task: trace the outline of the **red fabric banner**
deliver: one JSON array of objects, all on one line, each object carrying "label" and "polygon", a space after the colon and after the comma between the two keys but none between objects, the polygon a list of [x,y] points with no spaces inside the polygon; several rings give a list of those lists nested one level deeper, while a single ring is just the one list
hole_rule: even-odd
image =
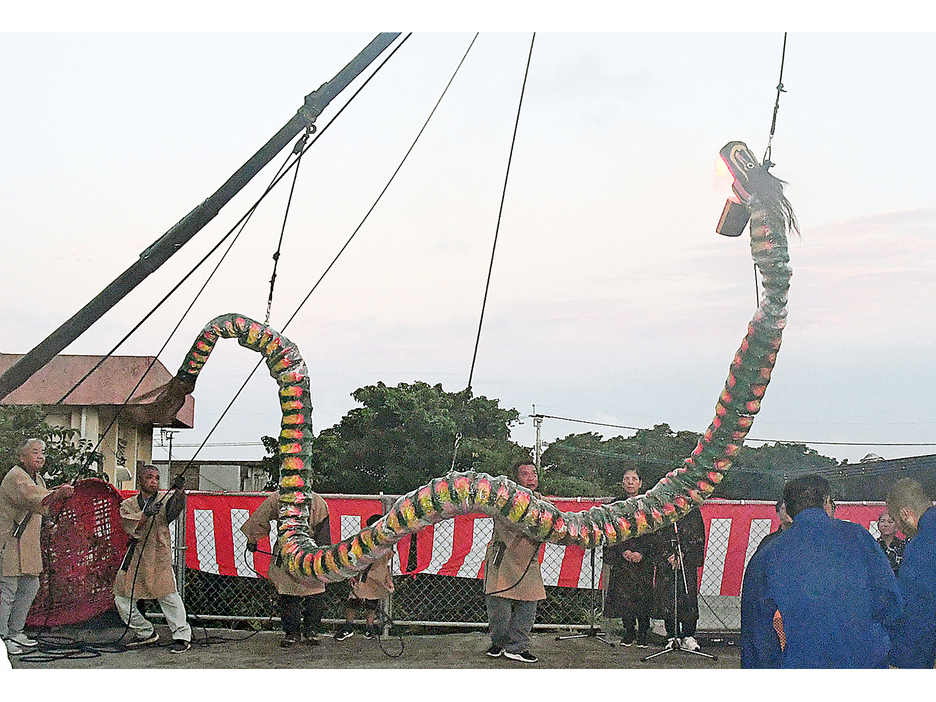
[{"label": "red fabric banner", "polygon": [[[264,495],[224,494],[192,492],[188,494],[186,517],[186,563],[189,568],[224,575],[252,577],[266,573],[271,547],[268,539],[260,540],[258,553],[246,553],[246,542],[239,527],[264,499]],[[700,572],[700,590],[712,595],[739,595],[745,566],[760,539],[779,525],[773,503],[713,500],[706,501],[701,510],[707,535],[705,563]],[[398,542],[394,562],[396,575],[422,573],[474,578],[483,577],[483,553],[491,534],[490,518],[483,515],[463,515],[428,527]],[[547,544],[539,552],[546,585],[588,588],[591,582],[590,553],[578,546],[563,547]],[[327,498],[333,544],[362,530],[367,516],[383,513],[379,499]],[[873,526],[883,506],[879,503],[843,503],[838,506],[835,517],[860,524],[878,534]],[[562,512],[586,510],[595,505],[596,501],[556,499],[555,504]],[[415,562],[410,562],[411,541],[416,538]],[[600,548],[596,554],[596,580],[601,567]]]}]

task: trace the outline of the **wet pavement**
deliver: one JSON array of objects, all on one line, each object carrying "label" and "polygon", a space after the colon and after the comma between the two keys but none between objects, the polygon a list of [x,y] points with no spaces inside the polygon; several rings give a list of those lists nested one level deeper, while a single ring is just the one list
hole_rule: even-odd
[{"label": "wet pavement", "polygon": [[161,668],[176,669],[284,669],[315,668],[338,669],[523,669],[527,668],[584,669],[736,669],[740,667],[740,650],[722,636],[697,635],[703,652],[718,656],[716,660],[682,651],[669,651],[648,661],[642,659],[660,650],[659,646],[644,648],[620,646],[618,636],[606,635],[613,646],[596,637],[557,640],[558,636],[581,632],[535,630],[531,650],[539,659],[537,663],[526,663],[484,655],[491,642],[485,631],[430,634],[413,634],[368,641],[359,630],[350,638],[338,643],[329,632],[322,636],[320,645],[298,644],[289,648],[281,648],[282,633],[274,631],[249,632],[214,628],[193,627],[192,649],[180,654],[170,653],[171,638],[166,626],[157,626],[161,641],[144,648],[125,650],[119,640],[124,631],[119,622],[105,619],[84,626],[64,628],[49,633],[32,632],[40,642],[39,649],[27,655],[10,657],[13,669],[82,669],[87,670]]}]

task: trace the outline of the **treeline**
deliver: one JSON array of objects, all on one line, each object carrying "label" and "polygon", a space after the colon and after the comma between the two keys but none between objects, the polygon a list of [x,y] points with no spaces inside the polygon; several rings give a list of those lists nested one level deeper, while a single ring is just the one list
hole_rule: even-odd
[{"label": "treeline", "polygon": [[[390,387],[382,383],[357,389],[352,395],[361,406],[348,412],[337,425],[322,431],[314,440],[312,462],[317,491],[363,494],[402,494],[452,470],[471,470],[495,474],[505,473],[517,458],[533,459],[533,449],[510,440],[510,428],[519,422],[518,411],[499,407],[499,401],[467,392],[447,393],[440,386],[417,382]],[[620,496],[620,485],[625,463],[632,462],[642,472],[646,489],[681,464],[697,444],[701,434],[687,431],[674,432],[666,423],[639,430],[633,435],[605,438],[594,432],[570,434],[547,445],[541,457],[540,492],[562,496]],[[832,482],[837,500],[881,500],[896,476],[876,464],[850,464],[823,455],[801,443],[777,443],[744,448],[713,496],[729,499],[778,500],[788,479],[807,473],[820,473]],[[263,437],[269,453],[266,461],[271,477],[269,490],[278,483],[276,439]]]},{"label": "treeline", "polygon": [[[519,411],[500,407],[499,401],[467,392],[446,393],[441,386],[416,382],[390,386],[380,383],[360,388],[351,395],[361,405],[349,411],[338,424],[320,432],[313,441],[312,464],[316,490],[327,493],[368,494],[402,494],[452,470],[505,474],[518,458],[533,459],[533,449],[510,440],[510,429],[519,422]],[[637,465],[647,489],[688,457],[700,438],[700,433],[673,430],[665,423],[629,435],[604,438],[596,432],[574,433],[547,444],[541,457],[540,492],[561,496],[618,496],[625,463]],[[785,482],[798,475],[817,472],[830,480],[837,500],[880,501],[896,479],[907,474],[920,480],[931,494],[936,494],[936,456],[852,464],[824,456],[801,443],[776,443],[755,447],[745,446],[713,496],[729,499],[779,499]],[[15,449],[24,436],[47,440],[45,471],[51,485],[99,474],[102,457],[89,440],[81,440],[76,429],[48,426],[39,407],[0,406],[0,478],[16,462]],[[269,476],[268,489],[274,489],[279,480],[277,439],[261,437],[268,453],[263,462]]]}]

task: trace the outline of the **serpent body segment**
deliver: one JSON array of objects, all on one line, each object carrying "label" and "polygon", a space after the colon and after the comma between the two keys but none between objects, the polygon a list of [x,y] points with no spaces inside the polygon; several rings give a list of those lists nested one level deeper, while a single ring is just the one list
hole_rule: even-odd
[{"label": "serpent body segment", "polygon": [[668,525],[702,503],[720,483],[739,451],[760,407],[776,358],[786,320],[786,305],[790,276],[786,231],[793,219],[779,181],[758,165],[753,177],[727,164],[743,183],[740,192],[750,213],[751,252],[762,279],[763,297],[731,364],[724,388],[717,400],[714,419],[689,457],[645,494],[580,512],[564,512],[507,478],[472,472],[451,472],[400,497],[381,520],[331,547],[319,548],[309,534],[308,517],[310,495],[311,401],[307,368],[295,344],[267,326],[239,314],[225,314],[208,323],[189,352],[176,377],[187,387],[194,388],[195,379],[219,338],[236,338],[239,344],[262,354],[271,375],[278,382],[282,413],[279,447],[283,458],[280,483],[278,532],[285,567],[296,577],[313,577],[329,583],[347,579],[387,553],[399,540],[431,524],[463,514],[482,513],[502,520],[532,540],[588,548],[614,544]]}]

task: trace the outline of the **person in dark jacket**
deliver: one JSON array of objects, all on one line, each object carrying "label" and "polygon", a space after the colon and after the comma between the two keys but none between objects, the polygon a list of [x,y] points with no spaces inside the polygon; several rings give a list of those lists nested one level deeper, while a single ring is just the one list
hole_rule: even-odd
[{"label": "person in dark jacket", "polygon": [[[602,562],[610,567],[604,605],[604,617],[621,617],[623,628],[621,645],[630,646],[636,641],[637,647],[646,647],[648,643],[653,596],[653,566],[650,554],[651,535],[645,534],[616,545],[604,547],[602,553]],[[642,480],[637,469],[628,465],[625,469],[622,484],[626,498],[634,497],[640,493]]]},{"label": "person in dark jacket", "polygon": [[932,669],[936,663],[936,510],[919,482],[909,477],[897,481],[887,496],[888,509],[901,531],[909,537],[899,571],[898,583],[905,599],[904,611],[892,635],[889,661],[894,667]]},{"label": "person in dark jacket", "polygon": [[[698,569],[703,565],[706,534],[703,520],[699,509],[694,509],[675,523],[654,532],[651,550],[655,567],[654,588],[655,606],[664,623],[669,646],[686,648],[691,651],[699,650],[700,646],[695,637],[698,615]],[[682,553],[682,563],[678,557]]]},{"label": "person in dark jacket", "polygon": [[775,503],[775,510],[779,519],[779,524],[777,529],[763,537],[756,548],[755,553],[765,546],[769,543],[792,524],[792,520],[788,514],[782,498]]},{"label": "person in dark jacket", "polygon": [[[785,504],[782,498],[775,505],[775,509],[780,522],[776,530],[766,535],[759,543],[755,551],[755,555],[763,548],[790,526],[793,522],[786,510]],[[782,618],[777,610],[774,615],[774,619],[773,626],[776,633],[781,650],[785,647],[785,636],[782,624]]]},{"label": "person in dark jacket", "polygon": [[[743,668],[885,668],[889,641],[888,631],[893,628],[902,610],[903,599],[888,561],[870,533],[860,525],[833,519],[834,508],[829,482],[816,474],[792,479],[784,489],[784,502],[794,523],[752,557],[744,577],[741,607],[741,662]],[[779,611],[782,619],[786,645],[782,650],[773,625],[775,612]]]},{"label": "person in dark jacket", "polygon": [[897,523],[886,508],[881,514],[877,522],[880,535],[877,541],[883,550],[889,561],[895,575],[898,576],[900,564],[904,556],[906,541],[896,535],[897,529]]}]

